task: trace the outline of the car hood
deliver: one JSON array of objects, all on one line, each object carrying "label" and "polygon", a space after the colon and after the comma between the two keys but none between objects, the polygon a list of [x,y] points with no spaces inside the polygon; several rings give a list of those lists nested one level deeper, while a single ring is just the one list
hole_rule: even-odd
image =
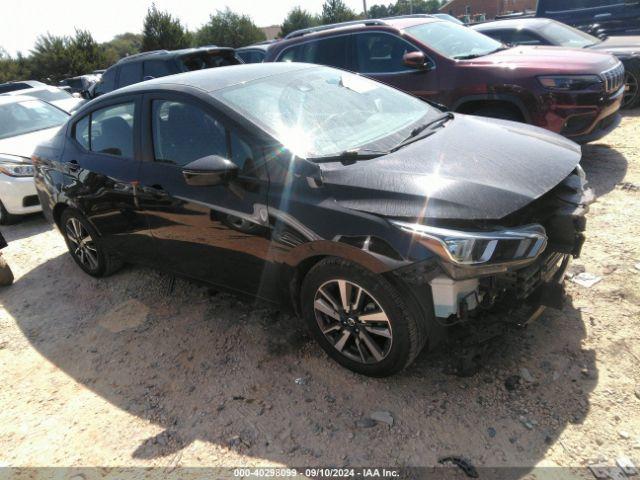
[{"label": "car hood", "polygon": [[556,186],[574,170],[581,157],[580,147],[571,141],[545,130],[520,123],[456,114],[455,119],[448,122],[434,134],[388,155],[346,166],[339,163],[321,164],[323,183],[337,203],[344,207],[388,217],[413,219],[497,220],[520,209]]},{"label": "car hood", "polygon": [[546,72],[560,73],[597,74],[617,65],[618,61],[613,57],[603,52],[597,52],[588,50],[568,49],[562,47],[548,46],[517,46],[471,60],[461,61],[474,66],[495,66],[509,68],[536,68],[542,75]]},{"label": "car hood", "polygon": [[29,162],[32,154],[38,144],[50,139],[59,131],[60,126],[52,128],[33,132],[26,134],[3,139],[0,139],[0,154],[9,155],[16,157],[15,161],[20,161]]},{"label": "car hood", "polygon": [[605,40],[589,47],[589,50],[608,53],[620,56],[632,56],[636,55],[640,56],[640,36],[615,36],[613,37],[609,37]]}]

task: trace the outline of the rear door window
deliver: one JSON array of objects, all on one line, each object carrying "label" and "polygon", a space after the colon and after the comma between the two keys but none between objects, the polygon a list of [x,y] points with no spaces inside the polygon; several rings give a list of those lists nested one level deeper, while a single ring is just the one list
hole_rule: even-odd
[{"label": "rear door window", "polygon": [[135,106],[134,101],[122,104],[111,106],[92,112],[91,116],[90,131],[90,150],[97,153],[106,154],[128,158],[133,158],[134,154],[134,141],[133,137],[134,127],[134,118]]},{"label": "rear door window", "polygon": [[118,83],[120,88],[137,83],[142,82],[142,62],[133,62],[124,64],[120,67],[120,71]]},{"label": "rear door window", "polygon": [[349,65],[349,60],[348,55],[350,35],[343,35],[314,41],[306,42],[289,48],[279,57],[278,61],[312,63],[340,68],[347,69]]},{"label": "rear door window", "polygon": [[144,78],[148,77],[157,78],[167,76],[172,74],[168,62],[156,60],[151,61],[144,61]]}]

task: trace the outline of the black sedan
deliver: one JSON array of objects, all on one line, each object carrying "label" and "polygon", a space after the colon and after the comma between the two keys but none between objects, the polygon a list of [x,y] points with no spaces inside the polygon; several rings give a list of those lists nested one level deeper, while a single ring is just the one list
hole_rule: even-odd
[{"label": "black sedan", "polygon": [[528,321],[555,297],[571,255],[578,256],[583,238],[585,193],[579,146],[555,134],[523,124],[443,112],[414,97],[368,79],[329,67],[292,63],[271,63],[218,68],[160,78],[117,90],[83,106],[55,138],[39,146],[34,154],[36,184],[46,216],[58,226],[78,267],[97,278],[114,272],[125,262],[146,264],[289,307],[302,317],[321,346],[337,361],[354,371],[373,376],[391,375],[411,363],[426,344],[433,349],[450,326],[482,322],[488,312],[529,312],[520,316],[509,314],[504,321]]},{"label": "black sedan", "polygon": [[514,45],[545,45],[569,48],[585,48],[603,53],[609,53],[618,57],[625,66],[626,74],[626,86],[622,108],[631,108],[637,106],[640,102],[640,36],[620,36],[601,39],[565,24],[554,20],[543,18],[523,18],[483,23],[470,27],[505,44]]}]

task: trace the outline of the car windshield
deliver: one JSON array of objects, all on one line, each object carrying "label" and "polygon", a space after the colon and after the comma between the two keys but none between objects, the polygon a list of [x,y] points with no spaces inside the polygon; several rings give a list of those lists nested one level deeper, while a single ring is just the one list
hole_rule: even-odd
[{"label": "car windshield", "polygon": [[63,124],[68,119],[69,115],[61,110],[53,106],[39,100],[28,100],[20,102],[14,102],[0,105],[0,139],[21,135],[58,126]]},{"label": "car windshield", "polygon": [[584,48],[600,42],[598,38],[574,28],[559,22],[551,21],[540,30],[542,34],[552,45],[561,46],[569,48]]},{"label": "car windshield", "polygon": [[436,118],[441,112],[418,99],[379,83],[357,75],[325,67],[315,67],[267,77],[224,89],[214,94],[222,101],[249,118],[273,136],[289,150],[302,158],[326,157],[365,148],[369,151],[387,151],[403,140],[416,122]]},{"label": "car windshield", "polygon": [[43,100],[48,101],[64,100],[71,98],[73,96],[63,90],[57,89],[45,89],[39,90],[33,89],[23,94]]},{"label": "car windshield", "polygon": [[442,55],[454,59],[472,58],[486,55],[501,49],[502,44],[472,29],[446,21],[435,21],[416,25],[406,29],[404,31],[425,45],[435,50]]}]

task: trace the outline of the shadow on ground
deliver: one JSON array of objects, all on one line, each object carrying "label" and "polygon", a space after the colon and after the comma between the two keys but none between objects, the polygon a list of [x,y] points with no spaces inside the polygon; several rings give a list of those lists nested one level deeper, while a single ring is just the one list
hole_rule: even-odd
[{"label": "shadow on ground", "polygon": [[593,190],[596,196],[599,197],[613,190],[618,184],[624,180],[627,170],[628,164],[624,155],[617,150],[603,144],[587,144],[582,147],[583,156],[581,162],[581,164],[585,171],[589,185]]},{"label": "shadow on ground", "polygon": [[[84,275],[66,254],[53,258],[25,274],[12,287],[0,291],[0,300],[34,348],[79,383],[99,394],[118,408],[163,427],[163,432],[146,440],[130,453],[132,458],[152,459],[174,454],[197,440],[227,446],[247,455],[289,465],[379,465],[400,466],[435,465],[440,456],[463,455],[479,466],[515,465],[532,466],[539,462],[567,425],[582,422],[589,410],[589,396],[597,382],[595,352],[580,347],[586,331],[579,310],[569,306],[562,312],[549,312],[527,330],[515,332],[495,343],[493,353],[479,374],[467,379],[444,374],[451,357],[441,353],[423,353],[409,370],[389,379],[369,379],[348,372],[331,361],[307,337],[296,319],[226,294],[210,295],[207,289],[179,279],[171,291],[169,277],[149,269],[134,266],[100,282]],[[392,427],[381,424],[366,429],[355,422],[377,410],[390,411],[396,421]],[[34,286],[53,291],[58,301],[52,303],[50,294],[33,295]],[[508,391],[505,381],[515,388]]]},{"label": "shadow on ground", "polygon": [[21,218],[16,225],[2,226],[0,229],[7,242],[15,241],[42,233],[53,228],[45,219],[42,214],[38,213],[36,214],[28,215]]}]

